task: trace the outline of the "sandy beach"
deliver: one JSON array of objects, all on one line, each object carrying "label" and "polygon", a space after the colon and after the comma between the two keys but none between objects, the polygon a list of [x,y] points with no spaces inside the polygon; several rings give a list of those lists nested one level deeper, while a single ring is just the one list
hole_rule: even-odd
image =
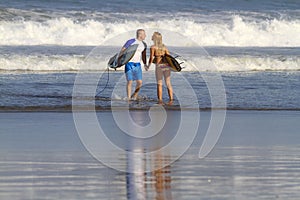
[{"label": "sandy beach", "polygon": [[[135,171],[135,174],[120,172],[104,165],[92,156],[85,148],[78,137],[71,112],[0,112],[1,125],[0,130],[0,198],[8,200],[13,199],[134,199],[151,199],[155,198],[168,199],[219,199],[297,199],[299,195],[300,159],[299,155],[300,145],[299,126],[300,115],[299,111],[228,111],[225,125],[218,143],[210,154],[203,159],[199,159],[198,155],[210,118],[211,112],[200,112],[201,119],[197,135],[187,152],[175,162],[165,168],[146,173],[145,166],[151,164],[162,165],[173,157],[175,152],[169,151],[163,152],[152,157],[132,158],[125,153],[118,158],[111,158],[119,165],[123,165]],[[115,126],[111,119],[111,111],[97,112],[98,118],[108,126]],[[171,137],[167,133],[157,139],[153,135],[153,141],[159,143],[163,137]],[[175,117],[180,115],[180,111],[168,111]],[[194,111],[186,112],[191,116],[195,115]],[[166,123],[175,123],[173,120]],[[101,146],[103,141],[98,141]],[[142,111],[130,111],[134,113]]]}]

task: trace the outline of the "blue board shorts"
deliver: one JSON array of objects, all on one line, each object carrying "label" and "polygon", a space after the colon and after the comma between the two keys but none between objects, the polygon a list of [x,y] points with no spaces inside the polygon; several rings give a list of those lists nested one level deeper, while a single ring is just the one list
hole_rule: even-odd
[{"label": "blue board shorts", "polygon": [[128,62],[125,66],[125,72],[127,81],[143,80],[142,79],[142,72],[141,65],[140,63]]}]

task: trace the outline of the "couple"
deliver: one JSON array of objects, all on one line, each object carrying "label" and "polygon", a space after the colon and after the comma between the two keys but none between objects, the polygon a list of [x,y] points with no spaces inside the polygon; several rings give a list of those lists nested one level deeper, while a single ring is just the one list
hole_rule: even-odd
[{"label": "couple", "polygon": [[[126,42],[121,51],[121,53],[131,45],[138,44],[138,47],[134,55],[125,66],[125,70],[127,82],[127,88],[126,86],[127,95],[127,99],[132,99],[130,98],[136,99],[139,91],[142,85],[142,71],[140,62],[143,61],[146,72],[150,67],[152,63],[155,63],[156,69],[155,67],[155,72],[157,84],[157,89],[158,103],[163,105],[162,94],[163,84],[162,80],[164,76],[166,85],[168,90],[169,98],[169,105],[173,104],[173,92],[170,78],[171,72],[169,67],[167,63],[163,59],[164,54],[170,54],[167,48],[162,42],[162,35],[158,32],[154,32],[152,36],[152,40],[154,44],[150,48],[150,56],[149,61],[147,66],[146,61],[146,48],[147,48],[146,44],[143,40],[145,39],[146,35],[144,29],[138,29],[136,32],[136,39],[131,39]],[[133,94],[131,95],[132,81],[136,81],[136,88]]]}]

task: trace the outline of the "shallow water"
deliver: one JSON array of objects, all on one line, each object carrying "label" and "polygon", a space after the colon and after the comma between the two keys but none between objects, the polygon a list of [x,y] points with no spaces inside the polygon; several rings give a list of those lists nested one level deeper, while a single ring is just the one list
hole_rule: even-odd
[{"label": "shallow water", "polygon": [[[300,103],[298,100],[300,97],[300,72],[230,72],[225,73],[207,72],[183,72],[181,73],[172,73],[172,79],[175,96],[174,108],[197,108],[204,109],[217,108],[238,109],[245,110],[249,109],[266,110],[300,110]],[[97,109],[109,109],[113,106],[127,106],[127,101],[124,100],[125,96],[125,78],[123,72],[112,72],[108,74],[105,72],[95,72],[84,75],[82,82],[76,85],[87,93],[77,93],[73,92],[76,75],[75,73],[17,74],[0,74],[0,105],[2,110],[71,110],[72,102],[73,97],[73,104],[84,105],[89,105],[93,104],[95,98],[95,105]],[[139,101],[133,101],[130,106],[137,109],[148,109],[156,103],[156,86],[154,72],[148,72],[144,74],[144,84],[141,90]],[[220,99],[225,98],[226,102],[225,106],[218,102],[212,107],[212,98]],[[164,87],[164,101],[168,101],[166,89]],[[219,83],[224,84],[225,93],[222,89]],[[187,84],[193,87],[188,90]],[[197,96],[191,95],[193,91]],[[214,92],[209,94],[209,89]],[[98,77],[102,74],[102,78]],[[88,93],[85,91],[92,91]]]}]

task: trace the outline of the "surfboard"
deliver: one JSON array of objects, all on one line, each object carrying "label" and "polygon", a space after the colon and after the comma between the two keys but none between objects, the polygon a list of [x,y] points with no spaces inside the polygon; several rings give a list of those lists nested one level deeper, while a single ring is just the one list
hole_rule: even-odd
[{"label": "surfboard", "polygon": [[169,65],[172,71],[179,72],[182,70],[182,67],[181,67],[179,62],[174,57],[170,55],[165,55],[165,57],[164,55],[165,59]]},{"label": "surfboard", "polygon": [[130,46],[126,49],[120,57],[119,53],[118,53],[111,57],[108,62],[108,66],[115,69],[120,67],[126,64],[134,55],[138,47],[138,44],[135,44]]}]

